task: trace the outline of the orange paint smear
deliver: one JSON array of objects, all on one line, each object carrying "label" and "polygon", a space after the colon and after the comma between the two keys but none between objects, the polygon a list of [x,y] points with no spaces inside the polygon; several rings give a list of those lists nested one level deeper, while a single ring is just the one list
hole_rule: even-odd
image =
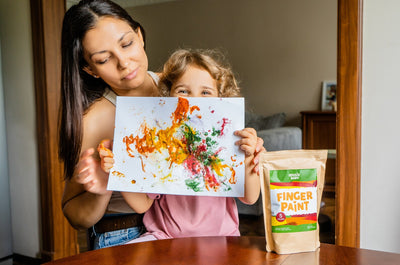
[{"label": "orange paint smear", "polygon": [[98,152],[100,152],[100,150],[106,151],[108,156],[111,157],[113,157],[114,156],[111,150],[107,148],[104,146],[104,142],[108,140],[102,140],[99,145],[98,148]]},{"label": "orange paint smear", "polygon": [[189,101],[185,98],[179,97],[178,100],[178,104],[176,109],[172,116],[173,120],[173,123],[181,122],[183,120],[187,119],[187,114],[189,110]]},{"label": "orange paint smear", "polygon": [[234,169],[232,168],[230,168],[231,172],[232,172],[231,177],[229,180],[229,183],[232,184],[236,184],[237,182],[236,173]]},{"label": "orange paint smear", "polygon": [[144,158],[140,157],[142,169],[143,172],[147,172],[145,170],[145,166],[143,160],[143,159]]},{"label": "orange paint smear", "polygon": [[[186,159],[189,154],[187,149],[187,145],[182,141],[174,137],[174,135],[178,129],[187,119],[187,114],[189,110],[189,103],[187,99],[183,98],[178,98],[178,103],[175,111],[172,116],[173,122],[171,127],[161,130],[157,130],[157,128],[149,128],[146,123],[143,123],[139,129],[141,133],[142,137],[130,135],[124,137],[123,142],[125,143],[128,154],[132,157],[134,157],[134,152],[131,146],[133,145],[138,153],[146,157],[153,152],[157,152],[161,153],[163,150],[167,150],[169,154],[169,159],[171,166],[173,163],[180,164]],[[144,164],[142,159],[142,169],[144,172]]]},{"label": "orange paint smear", "polygon": [[198,111],[201,109],[197,106],[192,106],[190,109],[190,114],[194,113],[192,112],[196,110]]},{"label": "orange paint smear", "polygon": [[122,173],[117,171],[113,171],[112,174],[113,176],[120,177],[125,177],[125,174]]}]

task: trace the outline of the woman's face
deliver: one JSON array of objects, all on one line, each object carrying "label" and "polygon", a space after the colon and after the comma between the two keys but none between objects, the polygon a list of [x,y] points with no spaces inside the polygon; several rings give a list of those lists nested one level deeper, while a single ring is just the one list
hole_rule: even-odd
[{"label": "woman's face", "polygon": [[144,42],[140,30],[136,33],[129,24],[122,20],[110,17],[101,17],[98,21],[95,27],[86,33],[82,41],[85,61],[89,64],[83,69],[88,73],[95,77],[100,77],[119,95],[129,95],[130,90],[140,88],[144,81],[147,74],[148,62],[146,54],[144,50]]},{"label": "woman's face", "polygon": [[197,97],[218,97],[218,93],[216,81],[212,77],[209,72],[201,68],[194,66],[188,66],[186,70],[182,76],[172,85],[171,89],[170,96]]}]

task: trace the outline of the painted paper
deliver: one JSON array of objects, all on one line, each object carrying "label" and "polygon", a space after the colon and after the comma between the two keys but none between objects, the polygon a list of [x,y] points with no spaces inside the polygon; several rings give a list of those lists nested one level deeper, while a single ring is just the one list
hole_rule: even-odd
[{"label": "painted paper", "polygon": [[115,163],[110,172],[108,186],[109,190],[152,193],[187,195],[223,196],[240,197],[244,196],[244,154],[234,143],[241,138],[233,135],[234,131],[244,129],[244,98],[193,98],[173,97],[169,98],[151,97],[117,97],[116,117],[113,150]]}]

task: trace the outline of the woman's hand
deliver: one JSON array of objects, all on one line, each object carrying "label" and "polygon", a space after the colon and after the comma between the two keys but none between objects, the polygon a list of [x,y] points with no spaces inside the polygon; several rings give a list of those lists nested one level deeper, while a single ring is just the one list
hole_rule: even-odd
[{"label": "woman's hand", "polygon": [[75,169],[75,172],[72,181],[77,183],[83,185],[84,189],[89,192],[95,194],[103,195],[108,194],[113,192],[107,190],[108,174],[101,169],[99,161],[93,157],[95,152],[94,148],[90,148],[82,153],[79,161]]},{"label": "woman's hand", "polygon": [[113,158],[113,154],[111,150],[112,148],[112,141],[107,139],[107,140],[100,141],[102,142],[98,145],[97,151],[98,150],[101,161],[100,163],[101,167],[105,172],[109,173],[110,169],[113,167],[115,162]]}]

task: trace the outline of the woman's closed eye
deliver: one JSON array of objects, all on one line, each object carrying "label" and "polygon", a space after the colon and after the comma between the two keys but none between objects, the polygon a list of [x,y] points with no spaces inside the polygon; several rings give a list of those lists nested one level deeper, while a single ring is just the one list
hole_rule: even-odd
[{"label": "woman's closed eye", "polygon": [[107,61],[108,63],[109,57],[106,58],[95,60],[96,65],[97,64],[105,64]]},{"label": "woman's closed eye", "polygon": [[133,44],[133,40],[130,41],[126,43],[121,45],[123,49],[124,48],[127,48],[131,46]]}]

